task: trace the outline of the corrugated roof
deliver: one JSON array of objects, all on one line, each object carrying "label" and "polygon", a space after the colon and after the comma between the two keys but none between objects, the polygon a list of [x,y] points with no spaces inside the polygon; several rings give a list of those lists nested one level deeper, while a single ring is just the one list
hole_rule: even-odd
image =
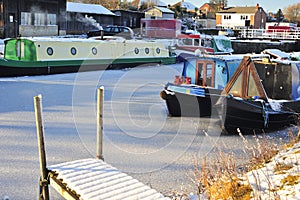
[{"label": "corrugated roof", "polygon": [[218,12],[220,13],[243,13],[252,14],[256,13],[257,9],[257,7],[253,6],[255,7],[234,7],[224,10]]},{"label": "corrugated roof", "polygon": [[159,9],[161,12],[166,13],[170,13],[174,14],[174,11],[171,10],[167,8],[163,7],[156,6],[155,8]]},{"label": "corrugated roof", "polygon": [[97,159],[83,159],[59,164],[48,167],[48,169],[54,172],[58,173],[57,179],[62,179],[63,183],[65,183],[67,188],[69,188],[75,192],[80,195],[80,199],[91,200],[125,200],[123,199],[132,200],[170,200],[170,198],[165,197],[161,194],[128,175],[122,172],[101,160]]},{"label": "corrugated roof", "polygon": [[100,5],[94,4],[85,4],[81,3],[67,2],[67,12],[87,13],[95,14],[110,15],[115,15],[115,14],[111,12],[111,11]]}]

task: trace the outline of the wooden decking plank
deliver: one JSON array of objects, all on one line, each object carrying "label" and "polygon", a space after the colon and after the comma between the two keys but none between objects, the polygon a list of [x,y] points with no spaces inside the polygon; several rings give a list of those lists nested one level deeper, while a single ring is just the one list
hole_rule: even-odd
[{"label": "wooden decking plank", "polygon": [[74,161],[58,164],[47,168],[57,174],[57,179],[62,179],[64,183],[66,183],[68,188],[75,191],[80,195],[80,199],[89,200],[94,200],[98,199],[105,200],[111,199],[112,200],[121,200],[125,199],[130,200],[137,200],[135,199],[144,200],[148,200],[170,199],[165,197],[159,193],[155,190],[133,178],[125,173],[122,172],[101,160],[97,159],[84,159],[80,160]]},{"label": "wooden decking plank", "polygon": [[68,200],[79,200],[79,198],[77,194],[72,191],[69,190],[60,180],[56,179],[56,177],[54,175],[50,174],[50,185],[63,197]]}]

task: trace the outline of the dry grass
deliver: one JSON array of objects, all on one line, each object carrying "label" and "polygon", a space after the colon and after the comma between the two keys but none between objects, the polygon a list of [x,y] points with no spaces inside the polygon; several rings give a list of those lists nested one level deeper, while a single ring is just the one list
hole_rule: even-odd
[{"label": "dry grass", "polygon": [[293,165],[282,163],[276,163],[275,167],[274,168],[274,173],[278,174],[280,173],[284,173],[292,168],[293,168]]},{"label": "dry grass", "polygon": [[210,199],[235,199],[237,200],[242,199],[250,199],[252,189],[246,181],[239,177],[239,175],[237,171],[236,158],[233,153],[228,154],[221,151],[219,151],[217,156],[213,159],[207,160],[206,156],[202,161],[197,160],[197,161],[194,165],[194,179],[198,189],[198,193],[206,196]]},{"label": "dry grass", "polygon": [[[197,187],[199,194],[203,195],[209,199],[220,199],[245,200],[250,199],[253,195],[253,191],[248,181],[242,178],[245,173],[254,169],[260,168],[270,161],[281,149],[291,146],[298,142],[299,142],[300,130],[297,137],[294,137],[292,133],[289,133],[290,137],[290,141],[285,145],[279,145],[268,138],[264,137],[260,138],[256,137],[255,144],[251,146],[239,130],[239,134],[243,141],[243,145],[245,146],[245,153],[250,157],[247,163],[242,166],[242,171],[237,165],[237,156],[233,153],[226,153],[219,148],[217,154],[214,158],[209,159],[205,157],[201,160],[195,159],[193,177],[194,183]],[[288,170],[290,166],[278,164],[276,169],[277,173],[283,170]],[[286,182],[282,183],[282,185],[294,183],[298,177],[287,177]],[[256,185],[260,185],[258,178]],[[270,192],[271,191],[271,184],[270,187]]]},{"label": "dry grass", "polygon": [[281,180],[281,185],[282,183],[281,188],[285,187],[284,186],[284,185],[288,185],[292,186],[299,183],[299,178],[300,176],[298,175],[288,175],[288,176]]}]

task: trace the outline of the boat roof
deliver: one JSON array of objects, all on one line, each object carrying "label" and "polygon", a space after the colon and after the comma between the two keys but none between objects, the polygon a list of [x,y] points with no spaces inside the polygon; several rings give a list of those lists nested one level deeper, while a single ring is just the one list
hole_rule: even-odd
[{"label": "boat roof", "polygon": [[19,38],[9,38],[5,40],[5,41],[21,39],[22,40],[28,40],[34,42],[53,42],[57,41],[72,42],[89,42],[96,41],[92,39],[80,38],[68,38],[52,37],[21,37]]},{"label": "boat roof", "polygon": [[180,34],[176,37],[180,39],[183,38],[189,38],[193,39],[206,38],[211,39],[213,38],[209,35],[201,34]]},{"label": "boat roof", "polygon": [[269,59],[270,56],[266,54],[237,54],[229,55],[231,54],[228,54],[224,55],[211,55],[195,56],[191,55],[186,57],[185,59],[187,60],[192,59],[198,59],[204,60],[202,59],[219,60],[227,61],[234,60],[241,60],[246,56],[252,57],[250,58],[253,60],[261,60],[265,58],[265,59]]},{"label": "boat roof", "polygon": [[286,60],[287,59],[289,60],[291,57],[291,55],[285,52],[278,49],[264,49],[266,50],[262,51],[262,53],[269,54],[276,59]]}]

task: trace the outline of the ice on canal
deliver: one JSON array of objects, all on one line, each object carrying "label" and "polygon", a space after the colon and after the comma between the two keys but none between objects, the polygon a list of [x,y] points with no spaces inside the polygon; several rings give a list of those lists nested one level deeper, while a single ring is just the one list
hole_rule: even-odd
[{"label": "ice on canal", "polygon": [[[173,118],[168,116],[167,110],[164,102],[159,95],[165,83],[173,80],[174,76],[181,73],[182,64],[176,64],[162,66],[158,65],[148,66],[140,66],[132,69],[86,72],[45,76],[40,76],[9,78],[0,78],[0,172],[0,198],[7,196],[11,199],[31,200],[38,198],[39,166],[37,142],[33,104],[33,97],[42,94],[47,164],[51,165],[81,159],[94,158],[96,149],[96,93],[98,87],[104,86],[104,145],[103,150],[105,161],[115,167],[163,194],[173,191],[196,191],[195,185],[191,182],[193,166],[195,158],[207,155],[215,145],[224,143],[238,151],[242,148],[240,138],[234,136],[220,137],[216,134],[210,138],[206,137],[205,133],[210,131],[210,127],[216,127],[208,118]],[[55,191],[50,190],[51,199],[62,199]]]}]

